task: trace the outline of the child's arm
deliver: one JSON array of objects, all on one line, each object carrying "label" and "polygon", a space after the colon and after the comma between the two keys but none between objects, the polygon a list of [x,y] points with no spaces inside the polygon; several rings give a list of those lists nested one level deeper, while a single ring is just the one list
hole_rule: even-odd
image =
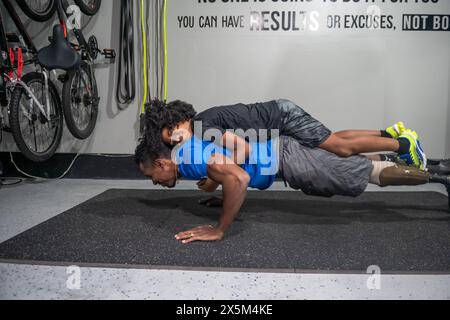
[{"label": "child's arm", "polygon": [[228,131],[223,134],[222,141],[222,145],[232,152],[232,156],[230,157],[237,165],[244,164],[246,160],[249,156],[251,152],[251,146],[242,138],[238,136],[231,132]]}]

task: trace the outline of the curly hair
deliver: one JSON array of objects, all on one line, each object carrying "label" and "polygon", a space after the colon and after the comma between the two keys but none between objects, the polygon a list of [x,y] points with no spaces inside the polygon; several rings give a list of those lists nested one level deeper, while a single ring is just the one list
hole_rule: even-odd
[{"label": "curly hair", "polygon": [[138,144],[135,150],[135,154],[134,158],[136,165],[144,164],[149,162],[150,161],[150,157],[148,152],[147,151],[147,144],[145,140],[145,138],[141,138],[140,140],[139,138]]},{"label": "curly hair", "polygon": [[136,165],[145,164],[143,165],[148,165],[152,162],[158,159],[163,158],[170,158],[171,151],[166,145],[161,142],[154,145],[149,146],[145,138],[141,138],[135,150],[135,156],[134,158]]},{"label": "curly hair", "polygon": [[195,117],[196,112],[192,105],[182,101],[178,100],[168,103],[167,104],[159,100],[153,100],[152,102],[146,105],[145,118],[145,125],[146,129],[153,133],[153,132],[157,130],[161,131],[165,127],[172,129],[181,122],[188,121]]},{"label": "curly hair", "polygon": [[159,100],[153,100],[152,102],[146,105],[145,120],[145,133],[144,135],[145,141],[150,158],[153,160],[161,156],[166,157],[170,154],[170,147],[164,144],[162,137],[162,129],[166,127],[172,129],[181,122],[191,120],[196,114],[196,112],[192,105],[178,100],[171,102],[167,104]]}]

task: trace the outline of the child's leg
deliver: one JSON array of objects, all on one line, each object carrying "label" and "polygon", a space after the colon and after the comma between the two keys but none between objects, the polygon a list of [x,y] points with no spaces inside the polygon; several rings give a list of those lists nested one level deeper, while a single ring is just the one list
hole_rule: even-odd
[{"label": "child's leg", "polygon": [[306,112],[306,111],[291,101],[282,99],[277,101],[282,117],[281,116],[280,134],[283,136],[288,136],[292,137],[298,141],[304,146],[311,148],[321,148],[342,157],[348,157],[355,154],[379,152],[393,152],[403,154],[410,152],[410,142],[405,139],[396,140],[389,134],[385,131],[368,130],[364,131],[367,135],[361,135],[361,132],[353,130],[337,134],[332,132],[319,121]]},{"label": "child's leg", "polygon": [[334,134],[341,138],[348,139],[363,136],[376,136],[381,138],[382,134],[380,130],[344,130],[342,131],[337,132]]},{"label": "child's leg", "polygon": [[351,138],[343,138],[333,133],[324,143],[319,146],[319,147],[342,157],[348,157],[352,155],[364,153],[381,152],[385,151],[389,152],[404,153],[400,151],[401,146],[399,140],[377,136],[358,136]]}]

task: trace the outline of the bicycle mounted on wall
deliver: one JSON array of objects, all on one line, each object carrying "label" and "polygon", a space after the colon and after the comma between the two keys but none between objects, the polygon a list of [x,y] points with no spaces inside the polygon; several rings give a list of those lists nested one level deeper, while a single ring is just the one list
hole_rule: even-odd
[{"label": "bicycle mounted on wall", "polygon": [[[48,160],[56,151],[61,141],[64,116],[69,129],[74,136],[80,139],[85,139],[91,135],[96,123],[98,112],[99,99],[95,76],[94,63],[99,53],[109,59],[115,59],[115,51],[111,49],[99,50],[96,38],[92,35],[87,42],[82,31],[76,27],[72,30],[78,43],[68,43],[68,31],[66,23],[68,4],[67,0],[46,0],[53,5],[52,13],[57,12],[60,23],[53,28],[53,35],[50,40],[50,46],[37,50],[31,38],[27,32],[10,0],[2,0],[4,6],[11,17],[21,36],[13,34],[6,34],[2,18],[0,14],[0,104],[4,107],[8,107],[9,128],[0,112],[0,125],[3,130],[11,132],[18,147],[25,157],[36,162]],[[56,69],[67,71],[57,79],[63,82],[63,97],[62,104],[56,87],[50,77],[50,72]],[[32,66],[34,70],[22,75],[25,66]],[[94,1],[98,6],[94,8],[90,6],[91,13],[95,13],[99,7],[100,1]],[[23,6],[26,1],[18,1],[19,5]],[[86,5],[86,1],[75,1],[82,2]],[[35,14],[40,12],[35,9]]]},{"label": "bicycle mounted on wall", "polygon": [[[56,0],[43,0],[39,1],[33,0],[17,0],[17,3],[24,13],[29,17],[35,21],[40,22],[44,22],[49,20],[54,14],[56,9],[55,2]],[[91,16],[96,14],[100,8],[101,4],[101,0],[74,0],[75,3],[80,9],[84,14]]]}]

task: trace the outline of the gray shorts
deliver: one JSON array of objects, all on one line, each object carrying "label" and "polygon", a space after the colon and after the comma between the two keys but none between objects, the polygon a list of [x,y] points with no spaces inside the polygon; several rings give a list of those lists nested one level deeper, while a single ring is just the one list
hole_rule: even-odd
[{"label": "gray shorts", "polygon": [[354,156],[347,158],[343,158],[319,148],[313,149],[302,146],[298,141],[290,137],[280,137],[279,161],[279,175],[292,188],[297,190],[301,189],[305,194],[319,196],[330,197],[335,195],[339,195],[356,197],[363,193],[368,185],[373,167],[372,163],[367,157],[361,156]]},{"label": "gray shorts", "polygon": [[297,140],[306,147],[315,148],[319,146],[329,138],[332,132],[328,128],[290,100],[281,99],[276,101],[281,111],[281,121],[280,136],[289,136]]}]

